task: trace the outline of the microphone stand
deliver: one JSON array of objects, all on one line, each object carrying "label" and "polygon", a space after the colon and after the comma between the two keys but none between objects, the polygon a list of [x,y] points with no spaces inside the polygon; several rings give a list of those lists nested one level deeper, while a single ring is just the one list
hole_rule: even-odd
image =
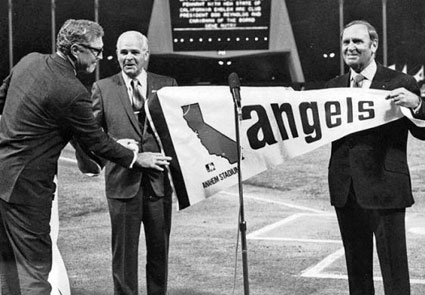
[{"label": "microphone stand", "polygon": [[241,234],[242,261],[243,269],[244,294],[249,295],[248,265],[247,247],[246,236],[246,230],[247,228],[244,213],[243,187],[242,184],[241,161],[242,157],[241,156],[240,131],[240,124],[242,117],[241,105],[240,98],[238,100],[238,96],[233,95],[234,101],[235,127],[236,134],[237,152],[238,162],[237,160],[238,178],[239,202],[240,203],[239,216],[239,230]]}]

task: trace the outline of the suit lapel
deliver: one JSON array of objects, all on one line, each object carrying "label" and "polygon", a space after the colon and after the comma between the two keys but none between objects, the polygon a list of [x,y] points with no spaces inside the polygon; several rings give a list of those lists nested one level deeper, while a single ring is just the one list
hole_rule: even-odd
[{"label": "suit lapel", "polygon": [[343,87],[350,87],[350,74],[345,74],[342,78]]},{"label": "suit lapel", "polygon": [[[380,89],[387,90],[391,82],[391,78],[386,75],[385,70],[384,70],[382,65],[378,64],[377,66],[377,70],[371,84],[371,89]],[[350,87],[350,75],[351,74],[347,73],[345,75],[341,76],[341,79],[340,79],[338,84],[342,86],[339,87]]]},{"label": "suit lapel", "polygon": [[149,99],[152,95],[152,90],[156,89],[155,82],[155,78],[154,80],[152,76],[148,71],[147,74],[147,99]]},{"label": "suit lapel", "polygon": [[148,72],[147,73],[147,97],[150,98],[160,89],[166,85],[164,84],[164,80],[163,80],[157,76]]},{"label": "suit lapel", "polygon": [[137,116],[134,114],[128,95],[127,89],[121,73],[120,73],[116,75],[115,74],[114,81],[117,85],[116,90],[117,88],[117,95],[119,98],[125,110],[126,114],[130,121],[133,126],[136,130],[139,135],[142,136],[142,131],[141,131]]},{"label": "suit lapel", "polygon": [[390,77],[387,76],[384,71],[382,66],[378,64],[377,67],[377,71],[372,81],[370,89],[378,89],[387,90],[391,81]]}]

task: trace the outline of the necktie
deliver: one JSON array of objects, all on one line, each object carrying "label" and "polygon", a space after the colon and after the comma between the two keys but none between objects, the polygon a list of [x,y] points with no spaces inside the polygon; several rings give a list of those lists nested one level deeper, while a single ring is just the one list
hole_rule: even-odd
[{"label": "necktie", "polygon": [[143,108],[144,102],[144,98],[140,91],[139,86],[138,88],[139,83],[138,80],[132,80],[131,83],[132,88],[133,92],[132,99],[132,103],[133,111],[136,112],[141,112],[139,111]]},{"label": "necktie", "polygon": [[361,88],[362,86],[363,81],[365,78],[363,75],[359,74],[357,75],[353,78],[353,87],[356,88]]}]

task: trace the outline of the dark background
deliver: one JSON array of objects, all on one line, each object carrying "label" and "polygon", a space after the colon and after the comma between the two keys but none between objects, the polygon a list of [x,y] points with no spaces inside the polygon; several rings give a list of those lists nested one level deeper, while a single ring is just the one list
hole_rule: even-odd
[{"label": "dark background", "polygon": [[[321,87],[324,82],[340,74],[339,31],[339,0],[292,0],[286,2],[306,82],[304,87],[308,89]],[[222,66],[217,59],[201,58],[151,56],[149,71],[174,76],[181,85],[211,84],[216,85],[227,84],[227,75],[234,71],[238,72],[243,85],[292,85],[288,71],[282,62],[285,57],[281,54],[240,57],[222,61]],[[388,65],[395,64],[399,71],[406,65],[408,74],[415,75],[425,63],[425,0],[387,0],[388,58]],[[99,0],[99,22],[105,30],[104,44],[105,44],[104,58],[100,63],[100,78],[106,77],[120,71],[115,55],[115,45],[117,37],[125,30],[138,30],[147,35],[154,0]],[[23,56],[32,51],[51,53],[51,0],[13,0],[13,44],[14,64]],[[382,40],[382,0],[344,0],[344,23],[357,19],[365,19],[375,25]],[[56,0],[56,33],[65,20],[71,18],[77,19],[82,18],[94,20],[94,0]],[[9,71],[8,24],[8,0],[0,0],[0,79],[6,77]],[[96,78],[94,74],[80,78],[88,87]],[[376,58],[382,64],[382,41]]]}]

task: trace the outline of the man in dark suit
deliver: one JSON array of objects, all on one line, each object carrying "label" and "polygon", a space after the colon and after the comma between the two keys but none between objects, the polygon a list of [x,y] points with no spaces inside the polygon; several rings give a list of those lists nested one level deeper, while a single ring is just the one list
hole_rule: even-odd
[{"label": "man in dark suit", "polygon": [[13,69],[0,88],[0,112],[2,116],[0,124],[0,278],[1,294],[18,295],[50,295],[51,287],[47,280],[52,264],[52,247],[49,224],[52,202],[55,190],[54,177],[57,172],[57,162],[62,150],[72,137],[88,150],[125,167],[155,167],[157,163],[163,165],[171,158],[162,158],[153,164],[142,155],[123,147],[103,132],[93,116],[90,95],[80,81],[75,76],[77,72],[93,72],[97,62],[102,56],[102,43],[103,29],[96,23],[85,20],[67,20],[59,31],[57,39],[57,53],[50,55],[32,53],[24,57]]},{"label": "man in dark suit", "polygon": [[[335,206],[345,252],[349,282],[350,294],[366,295],[374,293],[372,264],[374,235],[384,283],[385,294],[409,295],[410,291],[409,275],[407,259],[405,229],[405,208],[413,204],[411,185],[406,153],[407,140],[409,130],[416,138],[425,139],[425,130],[417,127],[404,117],[387,124],[351,134],[333,142],[329,167],[329,184],[331,203]],[[413,117],[425,119],[425,106],[418,94],[419,90],[415,80],[410,76],[386,68],[375,62],[375,57],[378,46],[378,36],[375,28],[365,21],[354,21],[346,26],[341,35],[342,54],[346,63],[350,68],[350,72],[328,82],[327,87],[357,87],[392,90],[388,98],[393,100],[395,104],[412,109]]]},{"label": "man in dark suit", "polygon": [[[147,254],[146,268],[147,290],[149,295],[166,295],[167,285],[169,238],[171,229],[172,189],[166,172],[147,169],[140,171],[136,171],[108,162],[105,169],[105,176],[106,194],[112,226],[112,261],[114,288],[114,295],[138,295],[138,254],[139,238],[142,221],[144,226]],[[159,89],[166,86],[177,86],[176,79],[151,73],[146,71],[149,57],[148,39],[142,34],[135,31],[129,31],[122,34],[117,41],[117,57],[122,71],[115,75],[97,82],[93,85],[92,94],[95,117],[106,132],[113,137],[128,141],[130,145],[136,143],[144,154],[161,151],[156,138],[147,118],[145,109],[149,103],[150,97]]]}]

